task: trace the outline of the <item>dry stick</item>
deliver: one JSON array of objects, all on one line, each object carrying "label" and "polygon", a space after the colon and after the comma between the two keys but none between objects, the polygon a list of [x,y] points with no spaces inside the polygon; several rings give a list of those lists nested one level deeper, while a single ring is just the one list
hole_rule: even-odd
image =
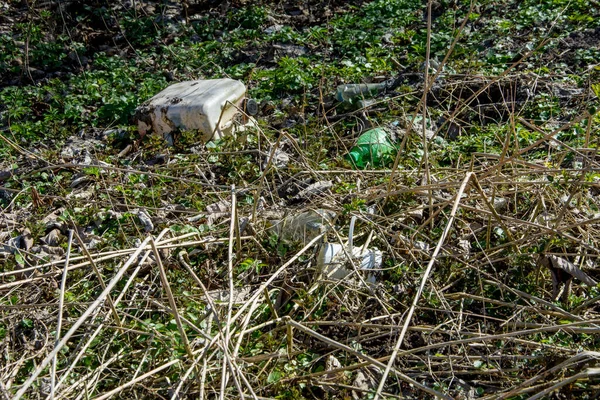
[{"label": "dry stick", "polygon": [[[33,359],[38,354],[31,356],[27,356],[26,354],[22,354],[19,358],[9,365],[12,367],[12,371],[7,371],[7,374],[5,386],[7,390],[11,388],[14,380],[21,369],[21,366],[26,362]],[[44,349],[48,343],[47,335],[46,337],[43,346]]]},{"label": "dry stick", "polygon": [[[330,345],[345,351],[359,358],[367,361],[367,364],[371,364],[382,368],[386,368],[386,365],[376,359],[359,352],[348,346],[322,335],[315,331],[293,320],[288,316],[281,318],[285,323]],[[422,384],[404,374],[395,368],[390,368],[394,371],[395,375],[404,381],[426,392],[439,398],[447,399],[451,399],[451,397],[445,395]]]},{"label": "dry stick", "polygon": [[[128,289],[131,285],[147,259],[150,255],[153,249],[149,249],[142,257],[138,263],[138,265],[131,274],[120,293],[117,297],[115,301],[115,306],[117,306],[123,298]],[[168,228],[164,228],[155,240],[158,243],[165,234],[169,232]],[[160,246],[156,246],[159,248],[160,250]]]},{"label": "dry stick", "polygon": [[[394,181],[394,176],[398,168],[400,157],[412,128],[412,122],[415,119],[420,107],[425,107],[424,99],[426,101],[426,96],[435,81],[441,73],[444,66],[448,60],[452,53],[466,24],[468,21],[475,4],[471,0],[469,12],[463,20],[443,60],[439,65],[435,75],[431,80],[431,83],[425,80],[424,92],[418,106],[415,110],[412,117],[411,122],[408,126],[393,164],[390,175],[387,191],[387,195],[383,196],[387,199],[391,190],[391,186]],[[431,23],[429,19],[428,24],[428,40],[430,37],[431,27]],[[431,0],[428,3],[428,20],[431,15],[430,9],[431,5]],[[426,60],[427,62],[426,68],[428,69],[429,60]]]},{"label": "dry stick", "polygon": [[[199,394],[199,398],[200,400],[204,400],[204,393],[206,378],[208,362],[208,357],[203,357],[203,365],[200,383]],[[208,318],[209,318],[206,326],[207,334],[208,334],[212,333],[211,332],[212,321],[214,314],[213,312]],[[174,400],[177,398],[172,398],[172,400]],[[183,380],[182,378],[182,382],[183,384]]]},{"label": "dry stick", "polygon": [[[212,338],[209,346],[211,346],[220,338],[222,342],[221,348],[222,348],[224,359],[223,368],[228,367],[233,375],[235,384],[243,399],[243,393],[241,389],[241,386],[234,372],[240,369],[233,363],[228,346],[229,341],[220,326],[219,317],[216,311],[216,307],[203,283],[198,277],[188,263],[184,260],[183,253],[180,253],[179,257],[179,261],[190,274],[195,281],[199,284],[205,295],[208,303],[217,322],[219,334]],[[241,372],[239,375],[247,386],[252,396],[256,397],[251,387]],[[230,259],[233,260],[233,251],[232,246],[233,240],[230,240]],[[203,388],[205,376],[205,371],[203,370],[200,386]],[[230,301],[233,302],[233,292],[230,286]],[[236,211],[234,206],[232,207],[232,217]],[[178,388],[179,389],[183,383],[183,378]],[[234,229],[230,230],[230,236],[234,230]],[[232,218],[232,221],[237,220],[237,218]],[[233,282],[233,278],[231,275],[231,282]],[[234,197],[236,192],[232,192]],[[235,197],[231,199],[235,201]],[[233,269],[231,264],[231,266],[231,272]],[[204,363],[206,366],[206,359]]]},{"label": "dry stick", "polygon": [[[324,387],[328,386],[334,388],[332,387],[338,388],[364,393],[362,398],[368,398],[368,395],[371,391],[371,389],[367,387],[362,388],[354,386],[333,382],[324,381],[316,381],[313,383],[317,386]],[[386,399],[398,399],[403,400],[407,398],[401,395],[395,395],[387,392],[383,393]],[[354,399],[354,393],[352,397]]]},{"label": "dry stick", "polygon": [[36,154],[32,152],[31,152],[17,144],[17,143],[12,141],[6,137],[4,135],[0,134],[0,139],[5,142],[11,147],[15,150],[22,155],[23,155],[28,158],[34,158],[38,160],[47,163],[49,162],[47,160],[42,158]]},{"label": "dry stick", "polygon": [[[253,302],[253,303],[239,329],[240,333],[238,337],[238,340],[234,347],[232,354],[232,358],[233,360],[237,359],[237,356],[243,340],[243,332],[246,328],[249,323],[254,312],[259,305],[258,302],[258,296]],[[234,363],[231,364],[238,370],[238,373],[248,388],[253,398],[257,400],[257,397],[249,382],[247,380],[245,376],[239,369],[238,365]]]},{"label": "dry stick", "polygon": [[[202,377],[200,383],[200,399],[204,399],[204,386],[206,378],[206,366],[210,358],[203,355],[212,345],[216,343],[218,336],[214,336],[208,345],[204,349],[196,360],[193,361],[195,366],[200,359],[202,359],[204,363],[202,371]],[[223,353],[226,353],[225,361],[227,361],[227,364],[231,371],[237,372],[249,391],[253,399],[258,399],[252,387],[238,366],[231,361],[232,357],[227,354],[227,348],[225,348]],[[178,399],[177,395],[181,389],[183,383],[187,376],[184,376],[181,380],[177,388],[171,397],[171,400]],[[235,375],[234,374],[234,379],[238,388],[240,387]],[[210,313],[211,317],[216,314]],[[214,351],[211,356],[211,357],[215,355]],[[222,336],[222,332],[220,332],[220,336]],[[189,373],[185,374],[189,376]]]},{"label": "dry stick", "polygon": [[100,373],[119,358],[125,350],[123,346],[119,351],[108,360],[104,362],[100,366],[93,369],[82,376],[75,382],[64,390],[57,396],[57,400],[64,398],[66,398],[68,394],[74,391],[77,387],[83,383],[84,389],[89,390],[97,381]]},{"label": "dry stick", "polygon": [[[536,296],[530,294],[509,286],[501,282],[494,279],[491,275],[486,273],[482,271],[482,274],[489,278],[484,280],[484,282],[496,285],[501,287],[505,290],[509,291],[523,298],[545,306],[555,311],[563,318],[575,321],[584,321],[582,317],[576,315],[569,312],[554,304]],[[538,311],[539,314],[544,312]],[[474,269],[478,269],[475,266]]]},{"label": "dry stick", "polygon": [[[532,222],[506,216],[502,216],[503,219],[509,222],[531,227],[545,233],[550,233],[558,235],[570,240],[571,242],[576,243],[582,247],[592,251],[595,253],[599,253],[600,249],[588,244],[582,240],[566,233],[569,230],[598,222],[599,218],[594,218],[574,224],[561,228],[561,230],[557,230],[547,226]],[[464,209],[484,213],[482,214],[488,213],[488,211],[467,205],[463,205]],[[504,244],[492,248],[489,250],[499,250],[511,244]],[[519,239],[521,241],[526,239],[531,240],[531,238]]]},{"label": "dry stick", "polygon": [[109,398],[127,388],[169,367],[180,362],[181,360],[177,359],[168,362],[164,364],[159,367],[152,370],[143,375],[142,375],[135,379],[130,381],[125,384],[118,387],[98,397],[93,398],[93,400],[103,400]]},{"label": "dry stick", "polygon": [[[204,293],[213,315],[217,322],[219,334],[213,337],[207,348],[212,346],[220,338],[222,342],[221,346],[224,356],[224,358],[232,372],[235,370],[227,345],[226,339],[220,325],[219,317],[216,311],[216,307],[203,283],[195,273],[188,263],[184,260],[183,253],[180,253],[179,257],[179,261],[190,274],[195,281],[199,284]],[[204,385],[205,371],[203,369],[202,378],[200,385],[202,389]],[[234,374],[235,381],[239,388],[239,384]],[[204,366],[208,362],[204,356]],[[255,396],[250,386],[251,395]],[[242,375],[242,379],[246,382],[245,378]],[[233,293],[230,293],[230,297],[232,297]],[[203,397],[203,388],[201,391]],[[211,326],[208,323],[208,328]],[[183,383],[183,378],[181,384]]]},{"label": "dry stick", "polygon": [[[225,329],[225,336],[223,346],[228,348],[231,337],[230,322],[232,313],[234,292],[233,271],[233,251],[236,220],[236,198],[235,185],[231,185],[231,209],[230,230],[228,250],[228,272],[229,294],[227,313],[227,317]],[[227,368],[227,363],[223,361],[222,368],[221,391],[219,398],[222,400],[224,399],[225,391],[228,382],[229,376]],[[243,393],[238,386],[238,390],[241,397],[244,398]],[[231,371],[232,375],[235,371]]]},{"label": "dry stick", "polygon": [[[429,164],[428,143],[426,132],[427,100],[428,94],[428,90],[425,90],[422,97],[422,132],[423,154],[422,161],[424,164],[426,185],[430,185],[431,181]],[[428,0],[427,7],[427,28],[426,47],[425,70],[424,74],[426,85],[430,84],[429,83],[430,48],[431,46],[431,26],[432,22],[431,18],[432,4],[432,0]],[[429,190],[428,193],[428,199],[430,210],[433,210],[433,191]],[[430,225],[433,231],[434,226],[434,220],[432,217]],[[412,124],[414,119],[409,123]],[[441,66],[438,67],[441,71]]]},{"label": "dry stick", "polygon": [[[78,234],[76,230],[72,230],[81,247],[82,250],[87,258],[93,269],[101,285],[102,289],[106,288],[103,278],[92,257],[81,238]],[[112,312],[116,322],[118,326],[122,326],[121,322],[111,296],[110,297],[110,293],[107,297],[107,302]]]},{"label": "dry stick", "polygon": [[[57,347],[60,339],[60,335],[62,326],[62,316],[64,304],[64,294],[66,286],[66,281],[72,242],[73,236],[73,230],[69,228],[69,235],[68,239],[67,252],[65,260],[65,265],[63,271],[61,282],[59,297],[58,317],[57,322],[56,332],[55,347]],[[52,360],[51,377],[51,385],[49,398],[54,400],[56,377],[56,370],[57,358],[56,353]]]},{"label": "dry stick", "polygon": [[[440,348],[457,346],[475,342],[483,341],[502,340],[518,336],[522,336],[544,332],[550,332],[562,330],[569,331],[570,327],[575,327],[584,324],[599,324],[600,320],[591,320],[561,325],[551,326],[512,332],[502,334],[472,337],[464,339],[442,342],[408,350],[402,351],[399,356],[405,356]],[[368,366],[370,362],[362,362],[347,367],[313,373],[302,377],[304,379],[308,379],[327,374],[356,369]],[[535,342],[531,342],[520,339],[515,339],[515,341],[519,341],[523,343],[543,347],[548,346]],[[377,359],[377,361],[382,362],[390,359],[392,356],[385,356]],[[576,352],[575,350],[564,348],[565,351]],[[300,378],[289,378],[296,380]],[[468,333],[470,336],[474,333]]]},{"label": "dry stick", "polygon": [[154,241],[150,237],[150,244],[154,253],[159,270],[159,273],[161,281],[171,307],[172,312],[186,351],[191,360],[195,359],[194,358],[193,353],[191,349],[190,344],[182,324],[175,300],[172,293],[164,267],[162,263],[161,257],[159,252]]},{"label": "dry stick", "polygon": [[[183,386],[184,382],[188,379],[192,372],[192,371],[197,370],[197,366],[200,360],[206,361],[206,357],[198,357],[193,360],[192,364],[186,371],[183,375],[178,384],[171,397],[171,400],[175,400],[179,398],[179,393]],[[209,313],[209,316],[212,320],[212,313]],[[208,335],[205,333],[206,337]]]},{"label": "dry stick", "polygon": [[[110,171],[114,171],[132,174],[137,174],[183,182],[195,184],[201,186],[207,186],[220,188],[224,188],[224,185],[210,185],[203,182],[191,179],[172,176],[155,173],[154,172],[131,169],[115,167],[106,165],[94,165],[93,167]],[[32,174],[47,170],[58,169],[84,169],[90,167],[87,165],[67,163],[63,164],[46,166],[30,172]]]},{"label": "dry stick", "polygon": [[271,152],[267,161],[265,168],[262,172],[255,194],[254,198],[254,202],[252,212],[252,219],[255,220],[256,218],[256,214],[259,201],[258,201],[263,188],[264,182],[266,178],[266,174],[270,171],[276,152],[280,145],[283,136],[284,135],[280,134],[276,142],[272,147]]},{"label": "dry stick", "polygon": [[[448,346],[453,346],[482,341],[501,340],[518,336],[523,336],[546,332],[552,332],[562,330],[569,332],[571,327],[575,327],[587,324],[600,324],[600,319],[594,319],[596,320],[583,321],[560,325],[548,326],[537,328],[492,335],[471,337],[469,338],[442,342],[402,351],[399,356],[403,356],[413,354]],[[562,350],[575,352],[577,350],[565,349]],[[544,344],[534,343],[542,347],[546,346]]]},{"label": "dry stick", "polygon": [[292,360],[293,348],[293,340],[292,325],[287,323],[286,328],[287,348],[287,354],[288,360]]},{"label": "dry stick", "polygon": [[254,312],[259,305],[258,302],[258,296],[252,303],[252,305],[247,314],[241,325],[238,329],[240,333],[238,335],[238,340],[233,350],[233,357],[237,359],[238,353],[243,341],[244,334]]},{"label": "dry stick", "polygon": [[[0,291],[24,284],[42,280],[49,277],[53,277],[60,274],[60,272],[51,272],[39,275],[34,278],[30,278],[0,285]],[[186,246],[192,246],[202,244],[228,241],[228,239],[208,239],[206,240],[200,240],[169,245],[157,245],[157,249],[168,249]],[[43,265],[32,267],[25,269],[7,272],[5,275],[12,275],[28,271],[39,269],[46,266],[62,264],[65,260],[61,260]],[[121,256],[129,253],[133,250],[127,250],[113,255],[95,259],[96,263]],[[87,266],[90,262],[88,261],[70,266],[68,270],[70,271]],[[239,240],[253,239],[251,236],[242,236]],[[86,257],[77,257],[80,259]]]},{"label": "dry stick", "polygon": [[[502,227],[505,231],[510,242],[513,243],[514,241],[509,229],[501,218],[497,212],[495,208],[491,203],[484,192],[478,180],[476,175],[474,175],[474,186],[479,193],[482,199],[494,217]],[[520,254],[521,253],[517,245],[513,245],[513,249],[514,249],[516,253]]]},{"label": "dry stick", "polygon": [[272,314],[275,319],[279,318],[277,311],[273,303],[270,298],[270,295],[268,289],[265,288],[264,291],[264,296],[267,304]]},{"label": "dry stick", "polygon": [[[80,376],[80,378],[68,387],[63,390],[57,397],[57,400],[63,398],[67,397],[70,392],[80,385],[83,385],[85,393],[94,391],[100,378],[101,373],[106,369],[114,362],[119,359],[125,348],[123,347],[110,358],[105,361],[112,343],[118,336],[118,331],[115,331],[110,339],[107,339],[105,349],[102,355],[97,358],[102,361],[100,365],[84,376]],[[104,315],[104,320],[99,327],[101,330],[104,326],[104,321],[108,320],[109,316],[109,312]],[[90,318],[96,318],[102,309],[99,307]],[[57,390],[66,375],[64,373],[57,386]],[[80,390],[80,394],[78,398],[82,397],[82,393]],[[135,353],[139,352],[139,350],[134,352]]]},{"label": "dry stick", "polygon": [[[563,142],[557,139],[553,135],[549,139],[555,142],[559,145],[564,147],[570,151],[582,157],[591,165],[599,166],[598,162],[597,162],[591,157],[587,154],[578,150],[578,149],[574,148]],[[539,127],[534,124],[523,119],[519,117],[519,122],[524,125],[528,128],[542,134],[546,133]],[[591,115],[588,114],[589,118],[587,119],[591,119]]]},{"label": "dry stick", "polygon": [[[194,360],[191,367],[189,368],[181,379],[176,389],[171,396],[171,400],[179,398],[178,394],[184,383],[188,378],[192,370],[197,368],[197,365],[201,359],[203,364],[202,376],[200,382],[200,398],[202,399],[204,395],[204,387],[206,372],[206,367],[209,357],[204,356],[204,350],[199,357]],[[253,398],[257,398],[247,380],[241,372],[239,372],[239,367],[229,362],[231,358],[230,356],[226,356],[225,360],[229,363],[229,367],[232,371],[234,370],[240,373],[240,376],[252,394]],[[217,336],[213,336],[204,349],[208,350],[211,346],[217,342]],[[212,323],[213,312],[209,312],[209,320],[207,324],[208,330],[210,334],[210,327]],[[206,332],[203,336],[210,337]],[[215,355],[212,353],[211,357]]]},{"label": "dry stick", "polygon": [[451,228],[463,193],[473,173],[469,171],[466,175],[458,192],[451,212],[449,220],[429,263],[422,278],[421,284],[415,296],[407,315],[401,332],[390,359],[384,372],[374,398],[376,400],[380,398],[387,377],[391,368],[395,361],[417,305],[425,285],[432,270],[434,262],[435,262],[443,244]]},{"label": "dry stick", "polygon": [[263,293],[264,289],[268,287],[277,277],[280,274],[286,269],[303,254],[322,238],[326,233],[321,233],[314,238],[299,251],[289,260],[283,265],[266,281],[258,288],[247,302],[243,304],[237,312],[233,317],[231,322],[236,321],[245,310]]},{"label": "dry stick", "polygon": [[[182,322],[186,324],[195,332],[201,336],[205,339],[213,339],[209,336],[206,336],[202,330],[190,320],[181,315],[179,317]],[[165,312],[173,314],[173,310],[170,307],[163,304],[158,301],[153,299],[148,299],[149,303],[156,306],[161,310],[165,311]],[[207,316],[212,313],[209,311],[199,318],[198,322],[201,323]]]},{"label": "dry stick", "polygon": [[7,390],[4,384],[0,380],[0,393],[2,396],[2,400],[10,400],[10,398]]},{"label": "dry stick", "polygon": [[573,309],[572,312],[575,315],[579,314],[582,311],[592,305],[595,305],[599,300],[600,302],[600,296],[596,296],[588,300],[579,306]]},{"label": "dry stick", "polygon": [[551,393],[551,392],[580,379],[589,378],[592,376],[600,375],[600,368],[589,368],[584,371],[576,374],[568,378],[561,380],[554,385],[544,390],[529,398],[529,400],[536,400],[542,398]]},{"label": "dry stick", "polygon": [[[527,387],[522,389],[519,393],[521,394],[520,398],[525,398],[522,396],[528,393],[534,392],[538,390],[549,386],[552,382],[546,382],[535,385]],[[493,395],[490,395],[479,399],[484,400],[496,399]]]},{"label": "dry stick", "polygon": [[[99,257],[94,260],[96,263],[129,254],[137,249],[135,248],[97,253],[93,256]],[[58,260],[31,267],[30,267],[16,271],[9,271],[0,273],[0,278],[20,273],[26,273],[38,269],[55,266],[64,263],[64,260]],[[158,249],[168,248],[166,244],[174,241],[181,240],[188,237],[197,236],[197,233],[189,233],[178,237],[165,240],[165,241],[156,240]],[[71,261],[78,261],[88,258],[84,255],[80,256],[71,257]],[[71,267],[72,268],[88,265],[89,261],[81,264],[77,264]],[[212,240],[220,241],[223,239],[213,239]],[[181,247],[183,244],[179,244]]]},{"label": "dry stick", "polygon": [[[576,118],[572,121],[562,126],[547,134],[544,134],[544,136],[525,148],[521,149],[511,156],[502,160],[497,164],[489,168],[481,175],[479,177],[480,180],[486,178],[502,168],[506,164],[517,159],[518,157],[545,142],[549,140],[552,140],[554,136],[562,131],[567,129],[571,127],[579,122],[585,118],[590,113],[585,113]],[[526,121],[520,118],[519,121],[525,125]]]},{"label": "dry stick", "polygon": [[[57,389],[58,389],[74,368],[89,346],[90,346],[94,339],[100,332],[104,326],[104,324],[108,319],[108,315],[106,315],[103,321],[91,335],[88,340],[82,347],[80,351],[72,362],[67,371],[62,376],[57,385]],[[114,302],[115,307],[121,300],[140,270],[146,259],[150,256],[151,250],[148,250],[140,260],[136,269],[132,273],[128,280],[125,284],[120,294]],[[161,242],[161,238],[168,232],[168,229],[163,229],[156,239],[156,242]],[[165,240],[162,244],[167,242],[170,240]]]},{"label": "dry stick", "polygon": [[585,140],[584,144],[585,148],[589,148],[590,135],[592,126],[592,123],[593,119],[591,115],[590,116],[588,119],[588,124],[587,124]]},{"label": "dry stick", "polygon": [[14,400],[19,400],[33,383],[39,375],[48,365],[58,353],[62,349],[77,330],[85,321],[101,304],[109,293],[120,280],[131,265],[136,261],[138,256],[149,242],[152,237],[147,237],[142,243],[138,249],[134,252],[123,266],[111,280],[107,286],[98,297],[88,308],[65,335],[61,341],[56,345],[54,349],[40,364],[15,395]]},{"label": "dry stick", "polygon": [[[121,291],[114,304],[118,304],[122,299],[131,284],[137,275],[145,261],[153,250],[148,250],[141,259],[137,268],[133,272]],[[162,237],[168,232],[168,229],[163,229],[156,239],[155,242],[155,248],[160,248],[156,243],[166,243],[170,242],[174,240],[173,238],[162,241]],[[195,236],[198,234],[187,234],[174,239],[180,239],[189,236]],[[155,255],[160,262],[160,259],[159,255],[155,253]],[[166,307],[165,308],[169,313],[173,311]],[[94,339],[92,337],[88,342],[85,347]],[[106,321],[108,316],[105,316],[105,321]],[[98,329],[102,328],[101,324]],[[87,389],[87,385],[83,388]],[[189,325],[193,327],[192,323]],[[138,378],[134,378],[135,381]]]},{"label": "dry stick", "polygon": [[497,76],[488,83],[482,86],[478,91],[474,93],[468,98],[464,101],[462,106],[456,108],[452,113],[449,119],[443,124],[438,128],[438,132],[448,121],[452,121],[458,113],[459,113],[465,108],[469,106],[472,101],[494,84],[498,82],[508,75],[508,73],[524,62],[528,58],[532,55],[538,50],[548,43],[550,39],[546,39],[540,42],[538,46],[524,54],[523,57],[516,61],[512,64],[505,70],[501,74]]},{"label": "dry stick", "polygon": [[596,359],[600,358],[600,353],[596,352],[588,351],[584,351],[553,367],[523,382],[516,387],[512,388],[509,392],[503,393],[496,397],[492,397],[497,400],[501,400],[510,397],[515,396],[519,394],[519,389],[524,388],[528,388],[534,383],[540,379],[554,372],[564,368],[580,362],[585,361],[590,358],[594,358]]},{"label": "dry stick", "polygon": [[[530,305],[522,305],[515,302],[508,302],[499,300],[495,300],[487,298],[483,296],[474,295],[469,293],[461,292],[456,292],[445,295],[446,299],[455,300],[460,300],[469,299],[480,302],[493,304],[505,307],[513,308],[517,309],[517,312],[521,312],[533,307]],[[564,317],[564,315],[553,312],[541,308],[537,308],[534,310],[540,314],[545,314],[549,315],[554,316]],[[503,327],[509,324],[509,321],[498,319],[498,321],[504,322],[499,326]],[[514,326],[514,324],[512,323],[509,325]]]},{"label": "dry stick", "polygon": [[[184,374],[180,380],[176,388],[173,392],[170,398],[172,400],[176,400],[182,398],[179,394],[185,382],[189,377],[192,371],[197,368],[198,363],[202,360],[203,361],[203,365],[200,382],[199,391],[199,399],[203,400],[204,396],[204,389],[206,374],[206,370],[208,361],[214,356],[216,352],[213,352],[209,357],[205,356],[204,351],[202,351],[199,357],[195,358],[192,364]],[[205,333],[207,337],[210,332],[210,327],[212,323],[213,313],[209,313],[209,320],[207,326],[208,333]],[[203,350],[209,351],[208,349],[212,344],[216,343],[215,336]]]},{"label": "dry stick", "polygon": [[[240,316],[250,305],[254,305],[256,300],[264,291],[277,277],[281,273],[293,263],[299,257],[321,239],[326,233],[321,233],[313,239],[307,244],[289,260],[283,265],[265,282],[258,288],[248,301],[246,301],[234,316],[228,320],[228,324],[231,324],[237,320]],[[192,272],[192,277],[203,287],[201,281]],[[187,271],[193,272],[190,267]],[[187,264],[183,263],[184,267]],[[206,289],[204,289],[206,293]]]}]

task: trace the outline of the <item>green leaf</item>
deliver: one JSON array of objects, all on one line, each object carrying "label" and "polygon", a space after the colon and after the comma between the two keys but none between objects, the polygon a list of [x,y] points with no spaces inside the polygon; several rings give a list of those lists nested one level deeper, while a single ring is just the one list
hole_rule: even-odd
[{"label": "green leaf", "polygon": [[20,266],[24,266],[25,264],[25,260],[23,256],[19,253],[16,253],[15,255],[15,259],[16,261]]},{"label": "green leaf", "polygon": [[267,383],[272,384],[277,382],[282,378],[282,374],[281,372],[277,370],[274,370],[270,372],[267,379]]},{"label": "green leaf", "polygon": [[592,89],[598,98],[600,99],[600,83],[596,83],[591,85]]}]

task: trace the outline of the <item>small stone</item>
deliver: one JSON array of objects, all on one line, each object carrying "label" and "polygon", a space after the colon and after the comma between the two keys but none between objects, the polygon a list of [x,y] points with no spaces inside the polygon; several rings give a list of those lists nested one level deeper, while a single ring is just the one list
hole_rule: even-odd
[{"label": "small stone", "polygon": [[145,210],[142,209],[138,210],[137,215],[140,220],[140,221],[144,226],[145,232],[150,232],[154,230],[154,226],[152,222],[151,218],[148,213]]},{"label": "small stone", "polygon": [[497,212],[501,212],[506,211],[506,210],[508,206],[508,200],[505,198],[494,198],[493,206]]}]

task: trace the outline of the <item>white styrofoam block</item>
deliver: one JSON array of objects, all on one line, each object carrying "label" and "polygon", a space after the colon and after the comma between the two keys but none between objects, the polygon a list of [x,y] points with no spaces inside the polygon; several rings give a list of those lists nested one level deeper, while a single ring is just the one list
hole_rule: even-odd
[{"label": "white styrofoam block", "polygon": [[230,79],[212,79],[181,82],[168,87],[137,108],[136,117],[139,131],[142,135],[152,131],[167,138],[174,129],[190,130],[198,130],[201,135],[200,139],[205,142],[219,138],[230,133],[232,126],[232,120],[237,113],[245,96],[246,88],[242,82]]}]

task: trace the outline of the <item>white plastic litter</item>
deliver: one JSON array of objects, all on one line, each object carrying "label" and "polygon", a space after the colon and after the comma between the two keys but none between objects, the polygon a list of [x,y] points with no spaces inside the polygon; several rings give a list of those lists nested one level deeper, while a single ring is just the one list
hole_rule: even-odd
[{"label": "white plastic litter", "polygon": [[[319,270],[329,279],[340,280],[345,278],[354,272],[353,268],[351,269],[346,266],[348,261],[347,255],[350,255],[357,269],[362,270],[368,270],[380,268],[383,258],[382,252],[376,248],[367,248],[367,245],[360,247],[353,247],[353,235],[354,225],[356,217],[353,217],[351,221],[348,242],[345,246],[338,243],[324,243],[319,253],[317,262]],[[374,275],[371,274],[367,280],[371,282],[375,282]]]},{"label": "white plastic litter", "polygon": [[138,130],[142,136],[151,131],[164,137],[172,145],[172,137],[171,132],[176,129],[191,130],[198,130],[200,134],[200,139],[204,142],[215,140],[232,133],[234,126],[234,116],[239,115],[246,92],[246,87],[242,82],[230,79],[211,79],[208,80],[185,81],[170,86],[156,95],[139,107],[136,112]]},{"label": "white plastic litter", "polygon": [[[345,265],[347,258],[343,250],[344,246],[338,243],[327,243],[322,246],[318,259],[319,265],[322,269],[324,275],[326,275],[331,279],[340,280],[351,274],[353,270],[348,269]],[[363,249],[360,247],[353,247],[349,253],[356,262],[357,269],[362,270],[366,270],[380,268],[382,261],[382,252],[377,249]]]}]

